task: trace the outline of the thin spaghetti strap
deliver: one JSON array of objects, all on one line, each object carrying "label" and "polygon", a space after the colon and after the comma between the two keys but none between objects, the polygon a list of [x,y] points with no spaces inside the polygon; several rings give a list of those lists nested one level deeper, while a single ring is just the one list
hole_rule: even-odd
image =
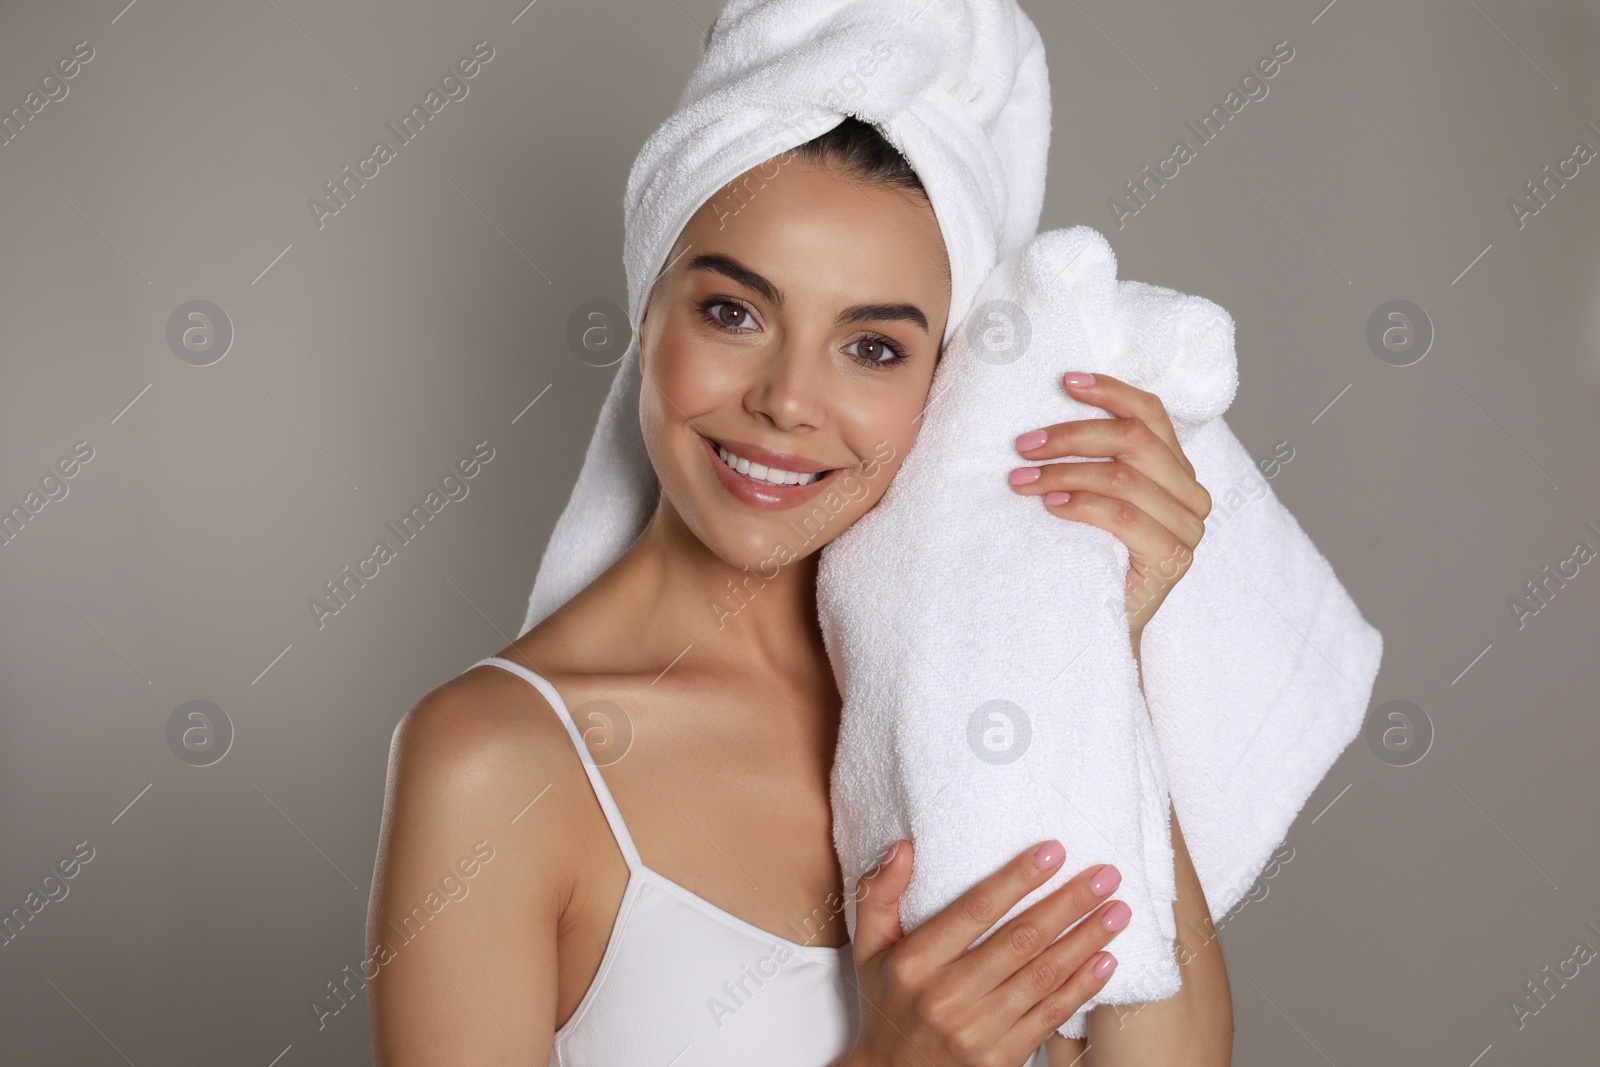
[{"label": "thin spaghetti strap", "polygon": [[538,689],[561,718],[580,757],[592,787],[625,860],[631,872],[644,866],[613,797],[591,753],[583,741],[581,733],[559,692],[546,679],[524,666],[500,657],[490,656],[472,666],[493,665],[520,676]]}]

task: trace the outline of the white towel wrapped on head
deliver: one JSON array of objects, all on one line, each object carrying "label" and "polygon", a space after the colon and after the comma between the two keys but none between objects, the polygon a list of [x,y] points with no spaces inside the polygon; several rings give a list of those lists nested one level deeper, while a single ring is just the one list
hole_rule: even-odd
[{"label": "white towel wrapped on head", "polygon": [[606,398],[571,497],[549,538],[531,594],[524,629],[531,627],[600,575],[641,532],[660,491],[640,433],[638,335],[652,286],[689,218],[734,179],[779,157],[851,116],[875,124],[912,165],[928,194],[949,256],[952,297],[943,341],[954,337],[977,289],[994,266],[1035,234],[1042,208],[1051,116],[1046,58],[1037,29],[1014,0],[728,0],[710,30],[704,52],[674,111],[647,140],[631,168],[624,197],[624,250],[632,338]]}]

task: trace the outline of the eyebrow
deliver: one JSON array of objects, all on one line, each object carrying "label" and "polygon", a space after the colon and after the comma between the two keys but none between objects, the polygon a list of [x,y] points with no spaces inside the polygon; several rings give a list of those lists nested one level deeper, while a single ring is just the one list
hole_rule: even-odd
[{"label": "eyebrow", "polygon": [[[758,293],[775,307],[782,308],[784,301],[782,292],[767,278],[728,255],[717,253],[706,253],[695,256],[684,269],[691,271],[700,270],[720,274]],[[842,310],[836,318],[836,327],[866,321],[903,321],[912,323],[927,333],[929,329],[927,316],[919,307],[909,303],[854,304]]]}]

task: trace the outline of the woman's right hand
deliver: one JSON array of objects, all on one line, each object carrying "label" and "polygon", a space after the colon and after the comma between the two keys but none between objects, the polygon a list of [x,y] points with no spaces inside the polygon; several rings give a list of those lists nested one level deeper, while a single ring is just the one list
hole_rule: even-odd
[{"label": "woman's right hand", "polygon": [[[1101,950],[1126,924],[1132,912],[1124,902],[1103,900],[1120,882],[1120,873],[1111,864],[1089,867],[1017,915],[973,949],[968,947],[1027,894],[1045,882],[1066,857],[1061,842],[1052,840],[1022,853],[908,934],[902,934],[898,900],[911,879],[912,843],[900,840],[876,869],[858,880],[853,947],[860,1012],[858,1037],[838,1067],[1018,1067],[1104,984],[1116,967],[1115,957]],[[1063,937],[1057,935],[1091,911],[1096,912]]]}]

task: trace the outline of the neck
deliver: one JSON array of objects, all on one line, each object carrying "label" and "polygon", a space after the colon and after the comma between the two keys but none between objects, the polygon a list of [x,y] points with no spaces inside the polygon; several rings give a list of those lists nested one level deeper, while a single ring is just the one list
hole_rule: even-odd
[{"label": "neck", "polygon": [[684,523],[673,507],[662,497],[646,527],[608,576],[616,579],[615,587],[640,636],[653,635],[639,651],[653,660],[671,661],[686,649],[697,662],[740,672],[814,673],[819,667],[827,677],[828,664],[815,609],[816,553],[782,565],[734,567],[712,552]]}]

